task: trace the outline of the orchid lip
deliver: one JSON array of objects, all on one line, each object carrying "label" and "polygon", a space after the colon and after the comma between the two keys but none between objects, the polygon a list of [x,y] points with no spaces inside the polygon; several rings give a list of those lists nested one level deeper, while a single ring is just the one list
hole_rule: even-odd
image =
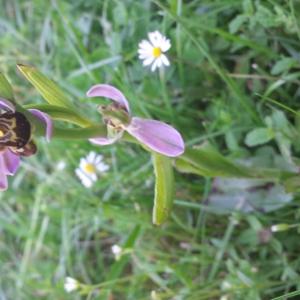
[{"label": "orchid lip", "polygon": [[[19,167],[20,161],[20,156],[29,156],[35,154],[37,150],[37,148],[31,137],[32,130],[31,128],[31,124],[27,118],[26,113],[16,111],[15,105],[10,101],[0,97],[0,110],[3,110],[0,114],[0,190],[5,191],[8,186],[7,176],[11,176],[14,175]],[[47,139],[49,140],[52,134],[52,128],[53,126],[52,121],[48,115],[36,109],[28,110],[28,111],[37,118],[45,125]]]}]

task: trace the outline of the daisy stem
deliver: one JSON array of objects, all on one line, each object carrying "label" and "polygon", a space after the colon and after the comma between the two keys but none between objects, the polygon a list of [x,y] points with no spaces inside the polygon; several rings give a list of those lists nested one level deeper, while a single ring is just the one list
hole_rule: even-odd
[{"label": "daisy stem", "polygon": [[167,109],[172,119],[173,122],[174,120],[174,116],[172,108],[167,92],[166,84],[166,80],[165,75],[164,68],[159,68],[159,75],[161,84],[163,99],[165,103]]},{"label": "daisy stem", "polygon": [[[182,59],[182,51],[181,32],[181,26],[179,22],[177,22],[176,25],[176,49],[178,60],[178,65],[179,75],[182,86],[183,87],[185,86],[184,82],[185,76],[184,78],[184,73]],[[182,0],[177,0],[177,8],[176,13],[178,17],[180,17],[182,12]]]}]

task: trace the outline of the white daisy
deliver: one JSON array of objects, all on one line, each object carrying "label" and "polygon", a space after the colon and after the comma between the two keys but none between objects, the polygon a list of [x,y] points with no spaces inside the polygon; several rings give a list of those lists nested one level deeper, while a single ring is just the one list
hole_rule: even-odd
[{"label": "white daisy", "polygon": [[85,158],[81,158],[80,161],[79,167],[75,170],[76,175],[78,176],[82,183],[85,187],[89,188],[96,182],[98,177],[98,173],[103,173],[109,170],[109,166],[102,161],[103,160],[103,156],[102,155],[98,155],[93,151],[92,150]]},{"label": "white daisy", "polygon": [[79,286],[79,282],[75,279],[71,277],[67,277],[65,278],[64,287],[65,291],[69,293],[76,290]]},{"label": "white daisy", "polygon": [[139,55],[139,59],[143,60],[143,66],[147,66],[152,64],[151,71],[155,71],[157,67],[158,69],[164,65],[169,67],[170,63],[167,57],[164,53],[170,49],[171,45],[170,40],[163,36],[159,31],[156,31],[148,33],[149,40],[143,40],[139,43],[139,47],[138,51]]}]

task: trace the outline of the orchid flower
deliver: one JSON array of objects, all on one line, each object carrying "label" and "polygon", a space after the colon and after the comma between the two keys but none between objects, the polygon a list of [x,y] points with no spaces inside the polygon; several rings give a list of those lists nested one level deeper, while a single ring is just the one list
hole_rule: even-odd
[{"label": "orchid flower", "polygon": [[[38,149],[32,139],[32,125],[23,112],[18,112],[13,104],[6,99],[0,98],[0,176],[0,191],[6,190],[8,186],[7,175],[11,176],[15,174],[20,164],[20,156],[29,156],[34,154]],[[29,109],[28,112],[35,118],[36,118],[44,124],[46,129],[46,137],[48,141],[51,138],[52,132],[52,121],[48,115],[36,109]]]},{"label": "orchid flower", "polygon": [[169,157],[175,157],[181,155],[184,151],[184,142],[179,132],[168,124],[156,120],[139,118],[140,117],[131,117],[129,104],[123,93],[116,88],[112,86],[104,84],[99,84],[91,87],[87,94],[88,97],[105,97],[111,99],[114,103],[107,106],[100,106],[99,110],[103,117],[104,122],[106,123],[108,132],[107,137],[100,137],[89,139],[92,143],[100,145],[106,145],[111,144],[120,139],[125,131],[135,138],[141,143],[154,151]]}]

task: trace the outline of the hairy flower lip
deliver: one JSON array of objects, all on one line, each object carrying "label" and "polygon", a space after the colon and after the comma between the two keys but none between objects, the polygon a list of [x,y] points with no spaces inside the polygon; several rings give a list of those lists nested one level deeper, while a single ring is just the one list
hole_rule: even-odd
[{"label": "hairy flower lip", "polygon": [[[107,145],[116,142],[122,135],[124,131],[126,131],[140,142],[152,150],[169,157],[175,157],[183,154],[185,147],[184,142],[179,132],[171,126],[160,121],[135,117],[131,117],[129,124],[125,125],[123,123],[123,130],[121,130],[118,136],[110,137],[102,137],[90,139],[92,143],[100,145]],[[114,87],[106,84],[98,84],[93,86],[88,90],[87,95],[89,97],[106,97],[118,104],[130,114],[130,108],[127,100],[121,91]]]}]

